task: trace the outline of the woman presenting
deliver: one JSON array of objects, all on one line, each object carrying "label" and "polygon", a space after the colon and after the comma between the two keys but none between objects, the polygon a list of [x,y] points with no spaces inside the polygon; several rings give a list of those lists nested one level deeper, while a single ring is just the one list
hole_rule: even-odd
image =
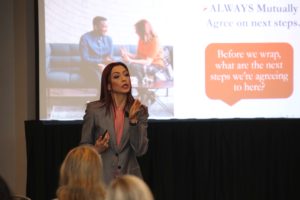
[{"label": "woman presenting", "polygon": [[107,65],[102,74],[100,100],[93,102],[87,104],[86,112],[84,116],[81,139],[80,144],[92,144],[101,155],[103,160],[104,181],[107,185],[113,179],[124,174],[132,174],[142,178],[141,170],[136,157],[144,155],[147,151],[148,145],[147,129],[148,125],[148,108],[138,100],[133,98],[131,91],[131,84],[130,75],[127,66],[121,62],[115,62]]}]

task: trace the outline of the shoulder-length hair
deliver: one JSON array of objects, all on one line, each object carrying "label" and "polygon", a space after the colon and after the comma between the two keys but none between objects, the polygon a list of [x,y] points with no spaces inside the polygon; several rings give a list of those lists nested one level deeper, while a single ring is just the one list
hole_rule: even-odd
[{"label": "shoulder-length hair", "polygon": [[[108,85],[111,84],[111,77],[112,69],[117,66],[123,66],[128,72],[129,73],[128,67],[122,62],[112,62],[105,67],[102,73],[101,84],[100,102],[106,107],[106,113],[109,113],[110,109],[115,106],[112,98],[111,91],[108,90]],[[127,94],[127,98],[125,107],[123,108],[125,109],[127,108],[128,110],[132,104],[134,100],[133,95],[132,97],[131,87],[130,90]]]},{"label": "shoulder-length hair", "polygon": [[155,34],[151,25],[149,21],[145,19],[141,19],[143,20],[139,20],[135,25],[136,32],[139,36],[140,38],[144,40],[145,36],[146,35],[151,38],[156,37],[156,34]]},{"label": "shoulder-length hair", "polygon": [[62,200],[77,199],[87,200],[89,199],[94,200],[105,199],[105,188],[103,180],[103,165],[101,157],[98,153],[92,146],[86,145],[81,145],[70,150],[66,156],[61,166],[60,171],[60,179],[59,181],[60,185],[57,191],[57,195],[58,199]]}]

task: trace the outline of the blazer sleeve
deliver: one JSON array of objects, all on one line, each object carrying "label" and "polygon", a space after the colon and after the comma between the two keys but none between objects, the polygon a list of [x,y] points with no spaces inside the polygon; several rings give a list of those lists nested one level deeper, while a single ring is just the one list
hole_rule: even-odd
[{"label": "blazer sleeve", "polygon": [[141,156],[145,154],[147,152],[148,148],[148,136],[147,132],[148,124],[148,118],[149,116],[147,106],[145,112],[139,113],[138,116],[138,121],[137,125],[131,125],[129,126],[130,136],[130,143],[132,147],[135,152],[136,156]]},{"label": "blazer sleeve", "polygon": [[90,144],[94,145],[95,141],[94,140],[95,136],[94,135],[94,130],[93,132],[95,125],[95,113],[94,115],[95,106],[88,104],[86,109],[85,114],[83,118],[83,122],[81,136],[80,144]]}]

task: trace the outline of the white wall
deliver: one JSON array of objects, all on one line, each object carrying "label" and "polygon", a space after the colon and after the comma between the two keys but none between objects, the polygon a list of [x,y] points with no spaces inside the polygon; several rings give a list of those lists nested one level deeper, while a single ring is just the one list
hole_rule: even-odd
[{"label": "white wall", "polygon": [[35,48],[34,11],[34,0],[2,0],[0,8],[0,23],[1,27],[0,36],[0,93],[1,97],[0,110],[0,173],[8,183],[13,192],[20,194],[26,194],[26,172],[27,168],[26,157],[26,148],[24,122],[26,120],[35,119]]}]

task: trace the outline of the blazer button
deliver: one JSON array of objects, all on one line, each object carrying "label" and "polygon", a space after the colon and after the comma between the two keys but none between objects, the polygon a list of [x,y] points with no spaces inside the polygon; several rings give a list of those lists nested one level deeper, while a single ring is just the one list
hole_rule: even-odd
[{"label": "blazer button", "polygon": [[114,155],[118,157],[119,154],[118,153],[114,153],[116,154]]},{"label": "blazer button", "polygon": [[121,166],[119,164],[118,169],[121,169]]}]

